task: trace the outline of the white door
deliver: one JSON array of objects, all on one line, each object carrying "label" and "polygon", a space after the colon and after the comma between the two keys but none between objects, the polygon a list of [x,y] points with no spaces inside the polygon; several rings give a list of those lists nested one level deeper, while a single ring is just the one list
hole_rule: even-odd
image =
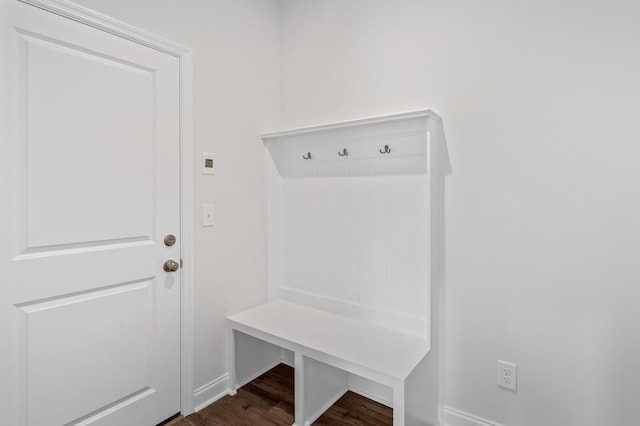
[{"label": "white door", "polygon": [[[179,59],[111,34],[17,1],[0,0],[0,424],[10,426],[114,425],[151,426],[180,411],[180,272],[164,272],[163,262],[180,259],[179,158]],[[168,233],[177,236],[177,244],[167,247],[162,241]]]}]

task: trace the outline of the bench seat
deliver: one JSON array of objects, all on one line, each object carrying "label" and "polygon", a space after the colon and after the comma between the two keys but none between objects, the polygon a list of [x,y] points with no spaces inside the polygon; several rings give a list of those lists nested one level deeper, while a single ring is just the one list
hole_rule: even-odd
[{"label": "bench seat", "polygon": [[[355,319],[284,301],[276,301],[230,316],[228,320],[232,338],[235,333],[240,332],[290,351],[294,354],[296,374],[296,425],[309,424],[321,413],[315,412],[334,400],[337,395],[320,397],[331,401],[309,401],[310,395],[317,400],[318,391],[314,387],[314,382],[327,381],[333,370],[313,364],[313,368],[308,367],[309,362],[319,362],[341,371],[354,374],[390,387],[393,391],[394,425],[404,425],[404,386],[407,378],[430,350],[426,339],[385,328]],[[232,379],[235,383],[235,364],[232,368]],[[232,362],[236,362],[236,355],[232,353]],[[230,345],[235,348],[233,340]]]}]

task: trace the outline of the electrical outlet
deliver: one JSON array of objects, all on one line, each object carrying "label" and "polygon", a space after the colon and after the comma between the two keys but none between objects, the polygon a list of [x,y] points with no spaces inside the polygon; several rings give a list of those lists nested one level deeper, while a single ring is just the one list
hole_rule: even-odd
[{"label": "electrical outlet", "polygon": [[507,361],[497,360],[497,385],[517,392],[517,368],[516,364]]}]

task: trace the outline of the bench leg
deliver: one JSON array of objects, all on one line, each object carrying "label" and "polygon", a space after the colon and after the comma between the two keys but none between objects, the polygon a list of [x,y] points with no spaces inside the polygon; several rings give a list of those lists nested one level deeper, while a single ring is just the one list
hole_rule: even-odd
[{"label": "bench leg", "polygon": [[295,352],[294,377],[294,406],[295,410],[294,419],[295,422],[293,426],[305,426],[305,385],[304,357],[300,352]]},{"label": "bench leg", "polygon": [[393,426],[405,426],[405,400],[404,396],[405,391],[403,382],[393,387]]},{"label": "bench leg", "polygon": [[232,396],[237,394],[237,389],[236,371],[235,352],[235,332],[232,327],[228,327],[227,332],[227,345],[228,349],[227,354],[228,358],[229,384],[229,389],[228,394]]}]

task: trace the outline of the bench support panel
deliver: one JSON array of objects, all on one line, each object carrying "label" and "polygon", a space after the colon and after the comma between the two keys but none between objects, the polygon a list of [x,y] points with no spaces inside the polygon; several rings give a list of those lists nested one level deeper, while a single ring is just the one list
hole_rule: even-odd
[{"label": "bench support panel", "polygon": [[270,370],[282,362],[282,356],[284,349],[278,346],[265,341],[237,331],[233,331],[235,346],[235,375],[235,382],[236,388],[243,386]]},{"label": "bench support panel", "polygon": [[305,397],[304,401],[305,411],[305,426],[309,425],[319,418],[323,413],[341,397],[345,394],[348,389],[348,373],[345,371],[307,357],[301,356],[304,367],[304,383],[300,385],[305,387]]}]

